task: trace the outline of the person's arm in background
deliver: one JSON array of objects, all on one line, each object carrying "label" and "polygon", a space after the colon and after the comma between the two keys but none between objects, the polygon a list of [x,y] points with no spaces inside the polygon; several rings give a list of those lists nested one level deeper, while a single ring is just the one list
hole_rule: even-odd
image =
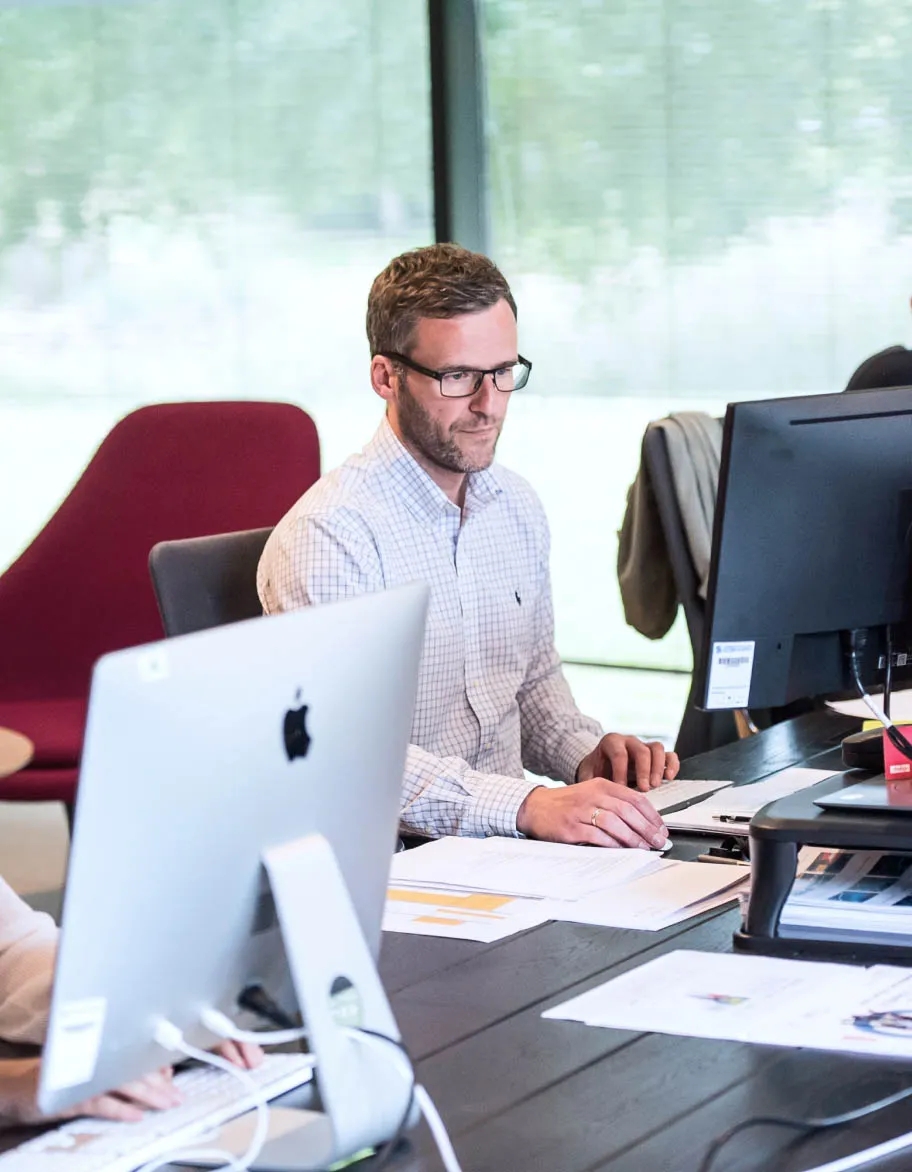
[{"label": "person's arm in background", "polygon": [[[41,1044],[46,1035],[59,930],[50,916],[34,911],[0,877],[0,1037],[9,1042]],[[171,1068],[163,1068],[106,1095],[100,1095],[66,1112],[66,1118],[89,1114],[115,1120],[135,1120],[141,1118],[144,1109],[164,1109],[179,1104],[180,1098],[173,1085]],[[30,1123],[41,1118],[36,1099],[40,1068],[40,1057],[0,1059],[0,1117],[8,1122]],[[259,1047],[228,1042],[218,1051],[241,1067],[254,1067],[263,1060]]]},{"label": "person's arm in background", "polygon": [[46,1034],[58,934],[58,930],[51,916],[32,910],[0,877],[0,1037],[8,1041],[41,1044]]},{"label": "person's arm in background", "polygon": [[63,1119],[90,1116],[123,1122],[140,1121],[146,1109],[161,1110],[178,1105],[182,1100],[173,1083],[171,1068],[164,1068],[134,1081],[115,1091],[94,1097],[51,1117],[44,1116],[36,1104],[41,1065],[41,1058],[0,1059],[0,1121],[6,1125],[34,1123],[48,1118]]}]

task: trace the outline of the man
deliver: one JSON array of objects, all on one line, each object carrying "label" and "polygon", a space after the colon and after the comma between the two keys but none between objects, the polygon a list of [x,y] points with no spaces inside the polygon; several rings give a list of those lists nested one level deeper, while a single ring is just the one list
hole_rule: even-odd
[{"label": "man", "polygon": [[[603,735],[599,724],[581,714],[573,702],[554,647],[547,522],[538,498],[523,478],[491,463],[512,392],[525,385],[532,365],[518,354],[515,303],[505,278],[488,258],[446,243],[410,251],[394,259],[372,284],[367,316],[372,388],[386,404],[386,416],[370,445],[312,487],[281,521],[267,543],[258,571],[258,591],[267,615],[421,580],[432,587],[429,617],[400,818],[405,831],[427,835],[524,835],[553,841],[655,849],[668,839],[663,822],[642,792],[676,775],[679,761],[660,746],[616,734]],[[522,768],[572,784],[554,789],[524,779]]]},{"label": "man", "polygon": [[[0,1037],[8,1041],[41,1044],[46,1033],[58,932],[50,916],[33,911],[0,877]],[[65,1112],[66,1116],[90,1115],[127,1122],[141,1119],[144,1109],[166,1109],[181,1103],[169,1067],[150,1074],[108,1094],[100,1095]],[[39,1058],[0,1058],[0,1121],[7,1123],[29,1123],[42,1119],[36,1103],[40,1066]],[[262,1061],[260,1047],[230,1042],[219,1047],[219,1052],[240,1067],[254,1067]]]}]

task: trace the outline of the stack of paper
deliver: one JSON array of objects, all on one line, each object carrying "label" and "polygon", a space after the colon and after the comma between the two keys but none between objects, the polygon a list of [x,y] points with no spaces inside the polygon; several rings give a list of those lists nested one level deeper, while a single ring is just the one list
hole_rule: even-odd
[{"label": "stack of paper", "polygon": [[641,850],[609,850],[519,839],[492,838],[480,840],[450,837],[394,856],[383,927],[388,930],[492,941],[550,919],[655,931],[736,897],[738,887],[747,881],[742,869],[664,860],[659,853]]},{"label": "stack of paper", "polygon": [[780,930],[784,936],[792,929],[797,936],[894,944],[909,944],[912,939],[912,856],[873,851],[814,850],[812,859],[802,867],[802,873],[795,883],[781,915]]},{"label": "stack of paper", "polygon": [[735,899],[750,881],[745,868],[714,866],[703,862],[662,861],[656,870],[636,878],[625,884],[562,906],[554,918],[580,923],[647,930],[659,930]]},{"label": "stack of paper", "polygon": [[866,970],[856,966],[755,956],[677,951],[668,953],[543,1013],[544,1018],[580,1021],[594,1026],[877,1055],[912,1057],[912,975],[907,968],[876,966]]},{"label": "stack of paper", "polygon": [[751,819],[764,805],[818,783],[833,775],[834,770],[819,770],[800,767],[794,767],[779,772],[761,781],[745,785],[732,786],[719,791],[707,799],[665,816],[665,821],[668,828],[721,835],[732,832],[734,828],[745,835]]},{"label": "stack of paper", "polygon": [[533,899],[577,899],[657,867],[661,856],[651,851],[598,849],[523,839],[445,837],[410,851],[399,852],[393,860],[389,879],[394,883],[458,887],[459,889],[502,893]]}]

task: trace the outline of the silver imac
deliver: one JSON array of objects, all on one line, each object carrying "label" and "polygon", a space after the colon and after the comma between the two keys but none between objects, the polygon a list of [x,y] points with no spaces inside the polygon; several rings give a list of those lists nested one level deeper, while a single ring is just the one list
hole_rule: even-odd
[{"label": "silver imac", "polygon": [[[51,1113],[137,1077],[172,1058],[152,1039],[156,1023],[164,1018],[178,1025],[189,1043],[207,1047],[215,1040],[199,1023],[206,1005],[236,1016],[238,996],[245,987],[258,982],[286,1009],[296,1009],[272,893],[261,862],[265,853],[308,835],[322,835],[334,852],[370,951],[376,958],[389,865],[396,846],[403,768],[413,714],[428,595],[424,584],[224,627],[106,655],[94,670],[39,1103]],[[293,898],[304,908],[320,908],[320,885],[306,885]]]}]

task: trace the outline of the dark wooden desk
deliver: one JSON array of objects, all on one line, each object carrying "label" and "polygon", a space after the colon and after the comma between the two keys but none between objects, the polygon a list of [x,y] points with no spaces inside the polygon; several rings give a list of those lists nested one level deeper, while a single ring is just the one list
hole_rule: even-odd
[{"label": "dark wooden desk", "polygon": [[[407,1045],[446,1123],[465,1172],[695,1172],[712,1139],[740,1121],[763,1113],[800,1117],[833,1114],[880,1098],[912,1082],[909,1066],[827,1054],[586,1027],[578,1023],[541,1020],[541,1011],[672,948],[729,951],[738,914],[730,909],[657,933],[552,923],[492,945],[392,934],[384,937],[380,969]],[[859,722],[818,712],[686,762],[681,776],[753,781],[792,764],[839,765],[838,743]],[[760,1127],[735,1140],[720,1156],[713,1172],[795,1172],[901,1133],[910,1126],[912,1107],[907,1101],[864,1122],[789,1148],[793,1133]],[[423,1123],[389,1162],[397,1172],[440,1172],[442,1166]],[[877,1164],[878,1172],[912,1169],[912,1154]],[[699,852],[707,841],[680,841],[672,854],[686,858]],[[356,1166],[366,1172],[377,1162],[372,1159]],[[0,1151],[15,1140],[0,1136]]]},{"label": "dark wooden desk", "polygon": [[[712,1138],[740,1121],[759,1114],[828,1115],[872,1101],[912,1081],[912,1068],[864,1059],[669,1036],[639,1034],[540,1019],[541,1011],[660,953],[677,948],[729,951],[738,913],[730,909],[657,933],[551,923],[493,945],[390,934],[384,938],[380,969],[420,1077],[440,1109],[465,1172],[685,1172],[696,1170]],[[839,740],[859,723],[830,713],[814,713],[686,762],[681,775],[751,781],[792,764],[837,765]],[[898,1134],[911,1126],[912,1106],[907,1102],[866,1121],[787,1149],[795,1133],[760,1127],[735,1140],[720,1156],[713,1172],[806,1168]],[[438,1172],[442,1166],[423,1123],[389,1165],[401,1172]],[[888,1172],[912,1167],[912,1154],[876,1165]],[[699,845],[679,843],[674,851],[681,858],[699,852]]]}]

